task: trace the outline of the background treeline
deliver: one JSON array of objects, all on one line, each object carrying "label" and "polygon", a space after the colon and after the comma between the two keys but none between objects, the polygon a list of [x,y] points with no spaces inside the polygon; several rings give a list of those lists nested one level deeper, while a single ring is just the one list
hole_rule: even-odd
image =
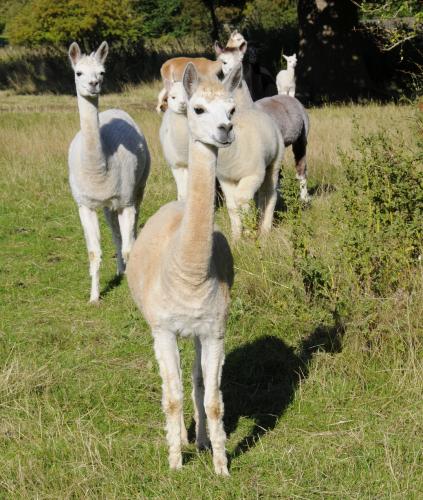
[{"label": "background treeline", "polygon": [[[308,75],[300,76],[300,81],[307,81],[307,88],[303,93],[305,101],[356,99],[360,97],[395,98],[420,92],[416,88],[423,55],[422,35],[415,32],[421,25],[422,15],[419,1],[378,0],[361,2],[360,6],[348,0],[320,2],[316,0],[220,0],[93,0],[87,3],[80,0],[3,0],[0,6],[0,44],[4,46],[0,51],[0,89],[11,88],[20,93],[30,93],[43,91],[72,92],[73,84],[69,80],[65,49],[75,39],[89,52],[106,38],[112,46],[112,56],[109,64],[114,70],[107,80],[108,90],[117,90],[125,84],[151,80],[158,77],[160,65],[168,57],[178,55],[199,55],[214,56],[211,50],[214,40],[219,39],[224,43],[233,27],[239,29],[249,41],[260,64],[266,67],[275,75],[284,64],[280,53],[300,52],[299,74],[310,64],[307,60],[315,63],[314,76],[324,65],[324,58],[333,71],[333,54],[345,61],[338,73],[330,76],[330,81],[311,81]],[[326,26],[342,35],[329,39],[330,31],[325,32]],[[348,63],[349,59],[361,61],[362,65]],[[312,18],[311,30],[303,28]],[[345,85],[345,81],[352,82],[355,87]]]}]

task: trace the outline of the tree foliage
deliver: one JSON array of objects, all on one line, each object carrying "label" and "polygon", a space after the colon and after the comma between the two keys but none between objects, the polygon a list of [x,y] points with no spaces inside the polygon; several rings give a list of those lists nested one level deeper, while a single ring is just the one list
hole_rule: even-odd
[{"label": "tree foliage", "polygon": [[86,2],[79,0],[32,0],[23,7],[7,26],[7,33],[11,43],[33,46],[46,44],[63,45],[73,40],[79,40],[88,48],[92,48],[102,40],[107,39],[110,43],[117,42],[127,46],[132,43],[137,42],[141,36],[142,16],[136,11],[132,0],[93,0]]}]

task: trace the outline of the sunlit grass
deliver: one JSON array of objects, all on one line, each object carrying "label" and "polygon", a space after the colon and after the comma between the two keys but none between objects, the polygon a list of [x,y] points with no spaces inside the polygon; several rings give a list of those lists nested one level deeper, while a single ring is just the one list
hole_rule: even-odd
[{"label": "sunlit grass", "polygon": [[[355,312],[339,330],[326,303],[307,297],[300,275],[294,270],[290,229],[283,217],[266,242],[245,241],[233,248],[236,276],[226,342],[227,359],[223,379],[231,479],[215,478],[209,453],[198,454],[191,444],[185,456],[186,464],[180,473],[169,472],[160,403],[161,389],[150,334],[132,301],[125,280],[105,294],[99,308],[88,306],[89,284],[88,265],[82,231],[67,180],[67,148],[79,125],[75,98],[68,96],[12,96],[0,95],[0,274],[0,492],[6,498],[418,498],[423,490],[421,395],[423,386],[421,349],[422,277],[419,269],[400,294],[376,300],[377,322],[371,297],[351,296]],[[375,130],[380,124],[398,131],[406,148],[416,148],[412,127],[412,106],[326,106],[312,110],[308,158],[310,185],[314,192],[312,207],[302,215],[314,230],[316,250],[336,269],[339,235],[328,214],[337,204],[336,190],[344,172],[338,151],[350,151],[354,118],[364,131]],[[157,141],[160,118],[154,110],[158,83],[102,97],[101,108],[119,107],[131,113],[146,135],[152,156],[152,169],[141,211],[141,224],[164,203],[175,198],[176,188]],[[102,290],[106,289],[115,272],[114,250],[108,229],[102,221]],[[189,341],[180,343],[186,390],[185,418],[191,423],[190,369],[193,353]],[[228,221],[224,207],[218,210],[219,224],[228,235]],[[284,167],[293,170],[292,152],[288,151]],[[334,280],[345,279],[333,270]]]}]

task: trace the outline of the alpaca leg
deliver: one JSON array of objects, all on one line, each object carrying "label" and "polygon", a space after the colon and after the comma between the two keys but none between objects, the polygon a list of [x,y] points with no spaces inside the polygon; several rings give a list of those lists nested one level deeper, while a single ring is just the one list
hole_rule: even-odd
[{"label": "alpaca leg", "polygon": [[117,212],[108,208],[104,208],[104,213],[107,221],[111,229],[114,243],[116,249],[117,267],[117,275],[119,276],[123,274],[125,270],[125,264],[122,255],[122,241],[119,224],[118,216]]},{"label": "alpaca leg", "polygon": [[202,339],[202,368],[205,385],[204,404],[207,417],[211,443],[213,451],[213,460],[215,472],[222,475],[229,475],[227,467],[227,460],[225,446],[226,440],[226,436],[223,425],[223,419],[224,409],[220,385],[222,370],[224,359],[224,342],[222,338],[211,338],[207,337]]},{"label": "alpaca leg", "polygon": [[118,212],[118,217],[120,229],[122,240],[122,253],[125,264],[127,264],[129,258],[130,252],[135,241],[136,226],[137,214],[137,210],[134,206],[130,206],[125,208]]},{"label": "alpaca leg", "polygon": [[95,211],[85,206],[80,205],[79,208],[79,212],[81,223],[83,227],[89,257],[90,265],[91,285],[90,302],[94,303],[98,302],[100,294],[99,271],[101,260],[100,233],[97,215]]},{"label": "alpaca leg", "polygon": [[251,201],[254,200],[255,193],[258,191],[264,180],[264,169],[263,171],[263,175],[249,176],[242,178],[239,182],[237,186],[234,194],[235,200],[236,205],[242,221],[242,217],[248,215],[251,210]]},{"label": "alpaca leg", "polygon": [[259,208],[261,213],[260,228],[260,235],[262,236],[270,232],[272,227],[273,217],[278,195],[277,190],[280,166],[278,165],[273,165],[267,169],[264,181],[259,191]]},{"label": "alpaca leg", "polygon": [[296,170],[297,172],[296,177],[299,181],[300,187],[300,197],[302,201],[308,202],[310,201],[310,197],[308,193],[307,184],[307,167],[306,154],[307,140],[305,136],[305,131],[303,134],[292,146],[295,160],[296,164]]},{"label": "alpaca leg", "polygon": [[201,343],[199,337],[194,337],[195,350],[196,350],[195,358],[192,375],[193,389],[192,396],[194,407],[194,416],[196,427],[196,444],[198,449],[204,449],[209,447],[209,443],[206,428],[206,416],[204,406],[204,384],[201,365]]},{"label": "alpaca leg", "polygon": [[219,180],[226,202],[226,204],[231,224],[232,237],[234,241],[238,240],[241,236],[242,232],[242,226],[240,214],[238,212],[237,206],[235,200],[235,196],[236,184],[228,181]]},{"label": "alpaca leg", "polygon": [[183,420],[182,406],[183,402],[183,394],[182,383],[180,373],[180,363],[179,354],[176,337],[172,332],[167,332],[156,330],[153,331],[155,355],[158,362],[162,381],[162,407],[165,414],[166,422],[167,440],[169,448],[169,464],[171,469],[178,469],[182,467],[182,455],[181,451],[182,437],[182,429],[181,424]]},{"label": "alpaca leg", "polygon": [[179,168],[172,169],[172,173],[174,177],[176,183],[177,189],[177,197],[178,201],[185,201],[187,192],[188,174],[188,168],[179,167]]}]

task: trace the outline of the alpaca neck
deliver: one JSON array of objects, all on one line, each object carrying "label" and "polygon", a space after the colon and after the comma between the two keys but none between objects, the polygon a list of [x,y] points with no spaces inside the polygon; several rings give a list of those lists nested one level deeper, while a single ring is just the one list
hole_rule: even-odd
[{"label": "alpaca neck", "polygon": [[287,68],[287,72],[288,76],[291,80],[295,80],[295,71],[294,67],[288,65]]},{"label": "alpaca neck", "polygon": [[84,169],[92,173],[103,175],[106,173],[106,161],[101,142],[98,109],[98,96],[91,98],[84,97],[78,94],[78,105],[80,117],[80,122],[82,138],[82,162]]},{"label": "alpaca neck", "polygon": [[204,282],[207,278],[209,273],[209,266],[212,253],[212,246],[214,218],[215,174],[217,158],[217,148],[194,140],[190,139],[188,170],[188,189],[183,218],[181,224],[178,245],[175,255],[179,267],[185,276],[196,284]]},{"label": "alpaca neck", "polygon": [[250,108],[253,104],[253,100],[247,84],[245,79],[243,79],[240,86],[234,91],[234,97],[236,105],[238,109],[245,109]]}]

